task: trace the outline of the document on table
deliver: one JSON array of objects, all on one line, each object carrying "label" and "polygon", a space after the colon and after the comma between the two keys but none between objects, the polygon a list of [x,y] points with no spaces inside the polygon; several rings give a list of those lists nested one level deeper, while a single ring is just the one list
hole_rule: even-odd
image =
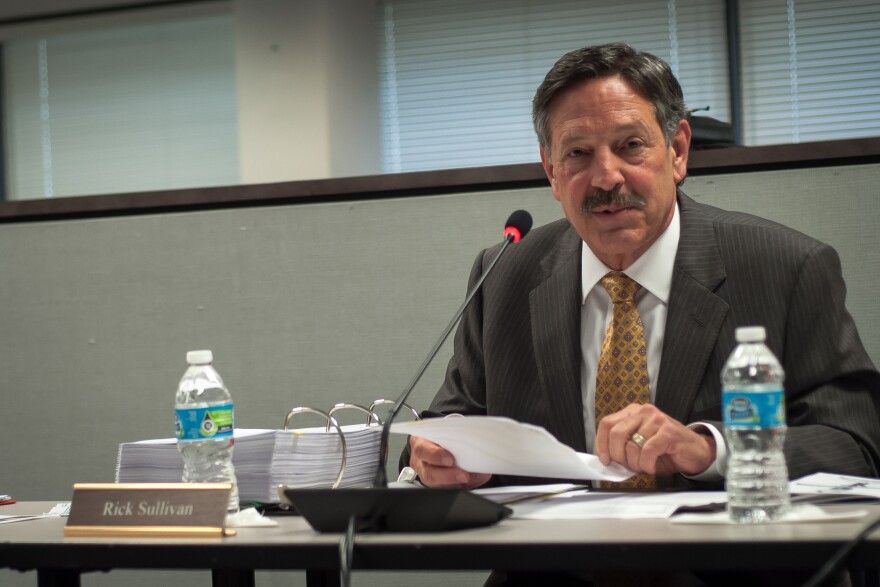
[{"label": "document on table", "polygon": [[570,447],[561,443],[542,427],[518,422],[508,418],[485,416],[462,416],[458,417],[436,418],[392,424],[391,432],[407,434],[426,438],[442,446],[455,457],[457,465],[466,470],[473,472],[549,478],[622,481],[634,474],[620,464],[603,465],[595,455],[577,452]]},{"label": "document on table", "polygon": [[[804,503],[805,504],[794,504],[786,514],[781,518],[763,523],[770,524],[782,524],[859,521],[870,513],[866,510],[844,511],[827,511],[818,506]],[[726,511],[721,512],[677,515],[672,518],[672,522],[680,524],[725,525],[737,525]]]},{"label": "document on table", "polygon": [[520,499],[513,503],[506,501],[499,489],[507,489],[513,493],[524,492],[528,488],[497,488],[473,491],[490,499],[504,503],[513,509],[513,518],[526,519],[658,519],[669,518],[681,508],[689,508],[722,506],[727,501],[724,492],[660,492],[640,493],[592,491],[574,486],[569,491],[551,484],[546,495],[537,491],[543,486],[531,487],[536,493],[533,499]]},{"label": "document on table", "polygon": [[[582,486],[570,484],[553,484],[549,485],[497,487],[473,490],[475,493],[514,509],[511,518],[539,520],[647,519],[662,519],[671,518],[673,522],[685,524],[734,524],[726,510],[727,495],[722,491],[696,491],[636,493],[599,491],[592,491]],[[869,513],[865,510],[849,510],[845,511],[825,510],[811,503],[794,504],[787,516],[773,523],[793,523],[845,521],[858,521]]]},{"label": "document on table", "polygon": [[71,502],[60,502],[54,506],[49,512],[33,515],[0,515],[0,524],[18,522],[51,517],[61,517],[69,515]]},{"label": "document on table", "polygon": [[815,473],[790,482],[790,494],[822,495],[837,496],[842,500],[847,497],[859,497],[880,499],[880,479],[825,473]]}]

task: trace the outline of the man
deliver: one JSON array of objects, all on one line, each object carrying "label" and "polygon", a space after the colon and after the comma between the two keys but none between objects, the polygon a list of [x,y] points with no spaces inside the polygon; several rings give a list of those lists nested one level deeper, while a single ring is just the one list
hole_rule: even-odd
[{"label": "man", "polygon": [[[431,405],[430,414],[490,414],[541,425],[562,442],[579,451],[596,453],[603,463],[620,462],[641,475],[650,486],[721,489],[728,451],[722,438],[720,372],[735,345],[734,330],[738,326],[764,325],[768,344],[786,371],[785,390],[788,429],[784,451],[791,479],[819,471],[876,476],[880,470],[880,375],[869,359],[845,306],[845,289],[838,256],[832,248],[786,227],[746,214],[727,212],[697,203],[678,190],[685,177],[691,133],[680,86],[665,62],[620,43],[576,50],[562,57],[545,77],[534,98],[533,113],[543,167],[567,218],[536,229],[503,256],[462,318],[443,385]],[[632,381],[634,402],[621,408],[608,401],[606,330],[617,321],[617,305],[636,311],[639,373]],[[462,470],[448,451],[424,439],[412,437],[408,462],[425,485],[477,487],[486,483],[515,484],[526,480]],[[580,584],[580,577],[495,573],[486,585]],[[751,584],[797,584],[802,578],[778,575],[747,578]],[[473,284],[497,249],[479,254],[469,278]],[[656,584],[658,576],[628,577],[624,584]],[[612,303],[610,292],[623,289],[635,295]],[[621,582],[613,575],[593,577],[601,585]],[[723,580],[742,584],[742,576],[726,575]],[[716,585],[720,577],[702,578]]]},{"label": "man", "polygon": [[[695,202],[677,189],[685,178],[691,133],[679,84],[664,61],[619,43],[576,50],[562,57],[547,75],[534,97],[533,114],[543,167],[567,218],[536,229],[505,254],[462,319],[445,379],[429,411],[436,415],[452,413],[499,415],[543,426],[563,443],[650,476],[659,487],[722,488],[727,449],[722,438],[720,372],[733,347],[736,326],[764,325],[769,346],[783,363],[788,426],[785,453],[791,479],[818,471],[877,476],[880,464],[880,376],[867,355],[847,309],[839,259],[834,249],[783,226],[745,214],[727,212]],[[621,272],[638,284],[635,299],[647,351],[647,402],[630,404],[614,413],[597,415],[597,374],[601,351],[613,304],[601,281],[608,272]],[[523,480],[460,469],[449,452],[425,439],[411,438],[409,463],[426,485],[477,487],[490,481],[506,485]],[[495,252],[492,248],[478,256],[469,280],[473,283]]]}]

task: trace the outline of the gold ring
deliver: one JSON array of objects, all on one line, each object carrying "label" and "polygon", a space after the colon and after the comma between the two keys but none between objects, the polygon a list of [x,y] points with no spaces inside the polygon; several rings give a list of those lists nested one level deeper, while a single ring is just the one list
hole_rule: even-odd
[{"label": "gold ring", "polygon": [[642,449],[647,441],[647,440],[644,436],[637,432],[631,436],[631,440],[638,446]]}]

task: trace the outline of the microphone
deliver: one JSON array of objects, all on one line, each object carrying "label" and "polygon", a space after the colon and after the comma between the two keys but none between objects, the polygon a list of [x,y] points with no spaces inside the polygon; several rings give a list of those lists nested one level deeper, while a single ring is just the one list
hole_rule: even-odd
[{"label": "microphone", "polygon": [[532,217],[526,210],[517,210],[511,214],[506,223],[503,233],[506,241],[511,236],[513,244],[520,241],[530,230],[532,226]]},{"label": "microphone", "polygon": [[511,214],[506,223],[503,231],[504,241],[499,251],[478,280],[468,293],[465,299],[421,365],[410,383],[397,399],[386,417],[380,440],[380,456],[373,487],[387,487],[387,479],[386,466],[391,424],[398,414],[413,390],[466,309],[472,299],[481,287],[483,282],[506,249],[511,244],[517,242],[528,233],[532,225],[532,217],[526,210],[517,210]]},{"label": "microphone", "polygon": [[461,488],[436,488],[416,489],[387,487],[386,465],[391,425],[429,365],[508,246],[524,238],[532,226],[532,217],[527,211],[519,210],[512,213],[505,224],[503,233],[504,239],[497,253],[473,287],[417,370],[413,378],[389,410],[380,437],[379,460],[372,488],[324,489],[299,489],[283,486],[279,488],[280,498],[299,512],[314,529],[323,532],[345,532],[351,520],[355,520],[357,531],[395,531],[408,532],[453,530],[491,525],[510,515],[513,510]]}]

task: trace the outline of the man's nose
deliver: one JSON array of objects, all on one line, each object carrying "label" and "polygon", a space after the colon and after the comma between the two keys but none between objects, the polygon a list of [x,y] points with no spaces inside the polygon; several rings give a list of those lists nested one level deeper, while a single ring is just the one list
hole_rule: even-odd
[{"label": "man's nose", "polygon": [[601,150],[594,153],[593,166],[593,170],[591,181],[592,186],[606,191],[610,191],[625,182],[621,171],[619,159],[612,153],[608,150]]}]

